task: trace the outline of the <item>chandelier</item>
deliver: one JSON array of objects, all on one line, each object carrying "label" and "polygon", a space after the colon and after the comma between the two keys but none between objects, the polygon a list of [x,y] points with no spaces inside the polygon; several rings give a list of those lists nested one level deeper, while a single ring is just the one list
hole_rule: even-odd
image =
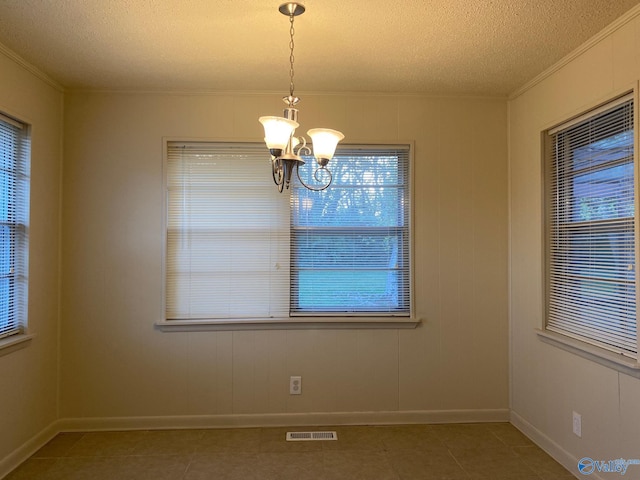
[{"label": "chandelier", "polygon": [[[327,128],[318,128],[310,129],[307,133],[311,139],[313,148],[309,147],[305,138],[294,136],[295,130],[299,126],[297,105],[300,99],[294,95],[294,18],[305,12],[305,7],[299,3],[291,2],[280,5],[279,10],[282,14],[289,17],[290,25],[290,73],[290,82],[289,95],[282,98],[286,105],[283,117],[271,116],[261,116],[258,121],[264,126],[265,134],[265,142],[271,155],[272,175],[279,192],[289,188],[294,170],[301,184],[309,190],[320,191],[325,189],[332,183],[332,175],[327,166],[334,154],[338,142],[344,138],[343,133]],[[308,185],[300,178],[299,167],[306,162],[301,158],[301,154],[311,155],[312,151],[318,165],[313,174],[314,179],[319,185]]]}]

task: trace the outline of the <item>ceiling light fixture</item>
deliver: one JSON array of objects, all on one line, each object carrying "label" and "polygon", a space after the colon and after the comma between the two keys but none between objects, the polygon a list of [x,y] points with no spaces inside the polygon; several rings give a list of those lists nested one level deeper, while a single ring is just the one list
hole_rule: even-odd
[{"label": "ceiling light fixture", "polygon": [[313,142],[313,153],[318,164],[313,176],[320,185],[314,186],[306,184],[300,177],[298,168],[305,163],[300,155],[304,152],[310,156],[312,152],[312,148],[308,146],[305,138],[293,136],[298,125],[298,110],[296,106],[300,99],[294,95],[294,18],[305,12],[305,7],[301,3],[290,2],[280,5],[279,10],[282,14],[289,17],[290,25],[290,87],[288,96],[283,97],[283,101],[287,104],[283,117],[271,116],[263,116],[258,119],[264,127],[265,133],[265,142],[271,154],[271,160],[273,179],[281,193],[285,187],[289,188],[294,169],[301,184],[308,189],[318,191],[326,189],[332,183],[332,175],[327,166],[334,154],[338,142],[345,137],[340,131],[324,128],[318,128],[312,129],[307,132]]}]

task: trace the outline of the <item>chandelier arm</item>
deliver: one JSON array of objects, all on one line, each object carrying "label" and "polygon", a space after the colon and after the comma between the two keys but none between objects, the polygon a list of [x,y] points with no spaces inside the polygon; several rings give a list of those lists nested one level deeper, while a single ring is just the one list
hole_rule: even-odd
[{"label": "chandelier arm", "polygon": [[304,154],[308,155],[312,155],[312,151],[310,147],[308,146],[307,145],[307,141],[305,137],[303,136],[299,136],[301,137],[297,137],[300,143],[295,147],[294,152],[295,154],[300,156]]},{"label": "chandelier arm", "polygon": [[331,171],[327,168],[322,166],[318,168],[314,171],[314,178],[318,181],[320,181],[318,174],[320,170],[324,170],[329,177],[328,182],[324,185],[317,187],[311,186],[305,183],[300,176],[299,171],[296,165],[296,171],[298,179],[303,186],[309,190],[318,192],[327,189],[331,185],[332,181],[332,175]]},{"label": "chandelier arm", "polygon": [[281,188],[284,183],[284,178],[281,160],[276,158],[271,159],[272,167],[272,174],[274,182],[278,187],[280,192],[282,192],[282,188]]}]

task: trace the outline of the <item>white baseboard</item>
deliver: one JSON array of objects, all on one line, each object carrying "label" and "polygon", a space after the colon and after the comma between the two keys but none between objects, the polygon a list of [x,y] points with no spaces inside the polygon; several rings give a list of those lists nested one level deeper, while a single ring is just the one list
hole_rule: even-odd
[{"label": "white baseboard", "polygon": [[[577,478],[585,478],[585,475],[581,475],[578,471],[577,467],[578,459],[571,454],[515,412],[511,410],[511,423],[553,458],[573,474]],[[590,479],[605,480],[595,472],[588,476]]]},{"label": "white baseboard", "polygon": [[0,479],[2,479],[26,460],[50,440],[61,431],[59,427],[59,422],[55,421],[46,427],[4,458],[0,459]]},{"label": "white baseboard", "polygon": [[276,414],[243,414],[188,416],[125,417],[89,418],[63,418],[58,423],[60,431],[88,431],[203,428],[236,428],[259,427],[296,426],[370,425],[464,423],[509,422],[509,409],[482,410],[405,411],[399,412],[360,412],[326,413]]}]

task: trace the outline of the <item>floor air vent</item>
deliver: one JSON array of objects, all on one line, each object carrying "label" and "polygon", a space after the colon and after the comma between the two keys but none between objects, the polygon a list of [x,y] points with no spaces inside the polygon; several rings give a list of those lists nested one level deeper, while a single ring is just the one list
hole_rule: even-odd
[{"label": "floor air vent", "polygon": [[333,431],[319,431],[317,432],[287,432],[286,437],[286,441],[316,441],[333,440],[337,440],[337,432]]}]

